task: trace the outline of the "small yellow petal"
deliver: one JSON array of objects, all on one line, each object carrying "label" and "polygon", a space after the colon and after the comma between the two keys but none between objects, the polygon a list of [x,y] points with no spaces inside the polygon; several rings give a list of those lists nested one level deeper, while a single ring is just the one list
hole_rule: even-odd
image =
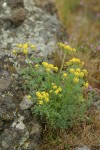
[{"label": "small yellow petal", "polygon": [[75,78],[73,79],[74,83],[78,83],[79,81],[79,79],[77,78]]},{"label": "small yellow petal", "polygon": [[39,103],[37,104],[42,105],[43,103],[43,101],[41,100],[37,102]]}]

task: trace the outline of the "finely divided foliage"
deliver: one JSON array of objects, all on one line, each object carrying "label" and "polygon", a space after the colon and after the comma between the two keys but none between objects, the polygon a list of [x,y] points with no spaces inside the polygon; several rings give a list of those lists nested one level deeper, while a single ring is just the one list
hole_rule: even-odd
[{"label": "finely divided foliage", "polygon": [[[82,121],[86,118],[85,114],[91,100],[91,96],[89,92],[87,95],[84,95],[84,91],[88,88],[89,84],[86,78],[88,74],[87,70],[84,69],[84,62],[81,62],[81,60],[76,58],[73,58],[66,62],[65,61],[66,54],[72,53],[76,53],[76,49],[75,49],[70,46],[63,43],[57,43],[60,48],[64,53],[64,58],[63,58],[61,67],[59,68],[56,66],[47,62],[42,62],[31,59],[28,54],[29,49],[31,49],[36,50],[36,46],[28,43],[23,43],[25,44],[18,44],[16,49],[14,51],[13,49],[13,54],[17,57],[18,52],[25,54],[25,57],[29,60],[26,68],[22,69],[21,69],[20,73],[22,76],[24,80],[24,86],[29,89],[29,91],[28,100],[32,100],[34,104],[33,108],[32,109],[33,114],[38,115],[45,119],[48,126],[52,128],[56,128],[65,129],[74,125]],[[29,62],[34,62],[33,64]]]}]

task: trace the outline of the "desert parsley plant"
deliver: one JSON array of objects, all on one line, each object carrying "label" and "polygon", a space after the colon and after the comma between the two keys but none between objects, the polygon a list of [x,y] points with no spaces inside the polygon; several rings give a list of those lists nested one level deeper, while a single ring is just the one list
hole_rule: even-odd
[{"label": "desert parsley plant", "polygon": [[91,97],[88,95],[84,96],[84,91],[87,87],[88,89],[89,84],[86,78],[88,74],[87,70],[84,69],[84,62],[81,62],[81,60],[76,58],[72,58],[67,62],[65,62],[66,54],[71,54],[76,52],[76,49],[73,48],[68,45],[62,43],[58,43],[58,45],[64,52],[64,58],[63,58],[61,67],[59,68],[56,66],[47,62],[38,62],[37,64],[35,59],[31,60],[28,56],[28,49],[32,48],[35,49],[37,48],[33,45],[25,43],[26,44],[19,44],[18,46],[18,50],[12,52],[17,56],[17,54],[20,50],[21,48],[21,52],[25,54],[26,59],[30,60],[28,62],[26,67],[19,72],[22,76],[24,80],[24,86],[28,88],[30,92],[28,96],[29,100],[33,100],[34,105],[32,109],[33,114],[41,116],[41,117],[46,119],[47,125],[51,127],[56,129],[57,128],[65,129],[69,127],[71,127],[77,123],[84,120],[86,111],[90,103]]}]

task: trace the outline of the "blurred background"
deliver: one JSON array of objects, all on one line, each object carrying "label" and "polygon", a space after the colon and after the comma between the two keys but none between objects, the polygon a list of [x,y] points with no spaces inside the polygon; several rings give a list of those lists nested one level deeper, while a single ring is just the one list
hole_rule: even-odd
[{"label": "blurred background", "polygon": [[74,45],[80,47],[80,46],[84,46],[88,48],[95,48],[100,45],[99,41],[100,35],[100,1],[98,0],[54,0],[55,4],[56,4],[57,10],[59,17],[63,23],[63,24],[66,28],[69,36],[69,41]]},{"label": "blurred background", "polygon": [[[39,5],[45,6],[46,9],[48,6],[48,9],[56,12],[63,25],[67,31],[68,37],[68,42],[69,44],[77,49],[77,53],[75,57],[77,57],[81,59],[85,62],[85,66],[89,72],[89,80],[92,86],[100,88],[100,0],[36,0]],[[55,3],[53,4],[56,6],[52,7],[53,5],[50,6],[50,3]]]}]

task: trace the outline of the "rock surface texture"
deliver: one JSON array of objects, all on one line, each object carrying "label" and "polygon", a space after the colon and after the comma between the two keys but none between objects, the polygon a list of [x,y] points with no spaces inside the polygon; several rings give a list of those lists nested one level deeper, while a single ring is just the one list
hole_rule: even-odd
[{"label": "rock surface texture", "polygon": [[45,59],[50,58],[51,54],[55,49],[57,40],[63,40],[62,37],[66,38],[66,34],[63,28],[56,15],[52,15],[43,9],[37,6],[34,0],[0,0],[0,150],[37,150],[40,148],[38,147],[40,140],[40,135],[41,129],[39,124],[36,118],[32,115],[30,106],[31,107],[33,103],[27,99],[26,93],[19,89],[19,82],[16,74],[14,75],[16,79],[12,78],[11,70],[13,70],[13,64],[10,60],[12,59],[10,55],[8,56],[16,44],[26,42],[30,42],[36,45],[37,49],[35,56],[37,55]]},{"label": "rock surface texture", "polygon": [[56,14],[52,15],[48,12],[43,9],[42,9],[36,5],[35,0],[1,0],[0,3],[0,48],[0,56],[2,56],[3,55],[5,51],[9,53],[9,50],[13,49],[14,46],[19,43],[27,42],[31,42],[37,46],[37,52],[39,56],[44,57],[50,57],[51,53],[54,51],[55,47],[55,43],[60,40],[62,40],[62,36],[63,38],[64,36],[66,41],[66,35],[65,30],[62,25],[57,18]]},{"label": "rock surface texture", "polygon": [[[11,67],[12,67],[13,64],[9,62],[10,57],[9,57],[6,55],[0,59],[0,150],[26,150],[24,149],[31,150],[37,150],[40,140],[40,135],[41,129],[40,131],[40,126],[36,119],[32,114],[30,108],[32,104],[32,102],[27,99],[25,95],[19,88],[19,82],[13,78],[12,79],[11,74],[8,68]],[[21,107],[22,105],[22,109]]]}]

